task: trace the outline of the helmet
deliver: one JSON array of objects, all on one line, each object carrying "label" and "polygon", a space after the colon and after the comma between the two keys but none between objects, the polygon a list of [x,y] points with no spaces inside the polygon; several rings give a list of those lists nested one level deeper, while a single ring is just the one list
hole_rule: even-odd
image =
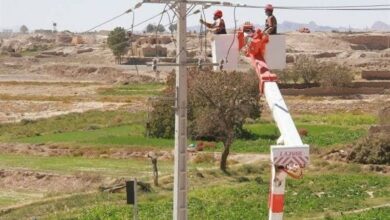
[{"label": "helmet", "polygon": [[274,9],[272,5],[271,4],[267,4],[265,7],[265,11],[268,11],[273,12]]},{"label": "helmet", "polygon": [[243,26],[243,31],[245,32],[250,31],[254,31],[254,27],[252,23],[248,22],[245,22]]},{"label": "helmet", "polygon": [[223,17],[223,12],[221,10],[217,10],[214,12],[214,16],[219,18]]}]

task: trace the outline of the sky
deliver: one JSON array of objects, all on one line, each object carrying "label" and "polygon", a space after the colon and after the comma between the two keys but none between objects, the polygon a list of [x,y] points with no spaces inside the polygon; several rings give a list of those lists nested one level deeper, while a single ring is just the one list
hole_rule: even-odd
[{"label": "sky", "polygon": [[[51,29],[53,21],[58,24],[58,30],[68,30],[78,32],[83,32],[123,12],[132,7],[141,0],[28,0],[0,0],[0,30],[4,28],[9,28],[16,29],[22,25],[26,25],[30,30],[39,29]],[[275,14],[279,22],[288,21],[303,23],[315,22],[319,25],[324,25],[336,27],[342,27],[363,28],[370,27],[375,21],[382,21],[390,24],[390,11],[304,11],[276,10]],[[327,6],[350,5],[385,4],[390,4],[390,0],[270,0],[266,1],[256,0],[232,0],[229,2],[262,6],[270,3],[276,6]],[[258,24],[264,24],[265,16],[263,9],[249,9],[239,8],[236,12],[236,20],[238,20],[238,24],[248,21]],[[162,11],[164,5],[146,4],[136,10],[135,23],[140,22]],[[234,24],[233,8],[213,7],[206,10],[206,15],[208,20],[212,20],[212,12],[218,8],[224,11],[224,17],[228,26],[233,28]],[[126,15],[98,29],[110,30],[118,26],[129,28],[132,22],[132,15]],[[188,18],[188,26],[193,26],[198,25],[200,15],[196,15]],[[167,24],[169,19],[165,16],[162,23]],[[150,22],[153,23],[158,23],[159,17]],[[137,30],[142,30],[146,26],[140,26]]]}]

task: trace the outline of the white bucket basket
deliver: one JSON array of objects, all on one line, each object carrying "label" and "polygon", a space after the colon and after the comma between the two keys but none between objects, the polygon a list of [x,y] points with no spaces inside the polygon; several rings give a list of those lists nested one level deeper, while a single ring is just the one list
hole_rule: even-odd
[{"label": "white bucket basket", "polygon": [[[227,62],[225,62],[223,66],[224,70],[230,71],[237,70],[239,63],[239,58],[240,54],[238,46],[238,39],[233,39],[238,35],[230,34],[226,34],[224,35],[215,35],[212,44],[212,51],[213,63],[219,63],[227,58]],[[265,56],[265,60],[267,64],[270,69],[282,69],[286,68],[286,40],[284,35],[270,35],[270,40],[266,48]],[[214,70],[218,72],[219,67],[215,65]],[[230,47],[230,52],[228,51]]]},{"label": "white bucket basket", "polygon": [[275,69],[279,70],[287,68],[286,67],[286,40],[285,35],[270,35],[270,40],[266,47],[265,56],[265,60],[268,66],[271,70]]},{"label": "white bucket basket", "polygon": [[[220,63],[222,59],[223,61],[224,59],[223,69],[228,71],[232,71],[237,70],[238,66],[239,56],[239,52],[237,35],[231,34],[224,34],[222,35],[214,35],[214,40],[212,43],[212,51],[213,63]],[[214,66],[214,71],[218,71],[219,70],[219,66]],[[229,53],[229,50],[230,46],[231,48]],[[225,61],[226,59],[227,57],[227,62]]]}]

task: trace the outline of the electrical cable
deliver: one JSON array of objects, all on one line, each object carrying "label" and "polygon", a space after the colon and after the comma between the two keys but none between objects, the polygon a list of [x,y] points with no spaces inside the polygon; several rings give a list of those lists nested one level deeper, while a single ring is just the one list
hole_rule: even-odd
[{"label": "electrical cable", "polygon": [[230,52],[235,42],[237,33],[237,27],[236,12],[237,7],[234,7],[234,26],[235,24],[234,29],[234,35],[233,39],[229,48],[225,59],[226,61],[226,63],[228,63],[228,59],[230,54]]},{"label": "electrical cable", "polygon": [[[133,10],[133,15],[131,29],[130,43],[132,42],[132,38],[134,33],[134,29],[135,15],[135,10]],[[133,62],[135,63],[135,67],[137,74],[138,75],[139,75],[139,71],[137,63],[137,61]],[[132,52],[132,53],[134,59],[134,53],[133,48],[130,48]],[[131,45],[132,47],[132,44]]]},{"label": "electrical cable", "polygon": [[[205,60],[207,57],[207,30],[206,27],[204,32],[205,42],[205,52],[204,50],[205,56]],[[203,4],[202,7],[202,12],[204,19],[204,21],[206,21],[205,8]]]},{"label": "electrical cable", "polygon": [[155,46],[156,57],[159,57],[158,50],[159,43],[157,42],[159,42],[157,38],[158,36],[159,29],[161,25],[162,20],[164,16],[165,12],[167,12],[166,9],[169,5],[170,4],[166,4],[163,10],[163,13],[162,13],[159,21],[156,27],[155,36],[155,41],[156,39]]},{"label": "electrical cable", "polygon": [[125,12],[120,14],[106,21],[91,28],[86,31],[82,32],[83,33],[87,33],[100,27],[117,19],[123,16],[124,15],[128,14],[129,13],[133,11],[130,9]]},{"label": "electrical cable", "polygon": [[173,23],[176,16],[175,12],[174,14],[173,12],[173,16],[171,21],[171,17],[168,11],[167,13],[168,19],[170,23],[170,26],[168,28],[170,31],[172,40],[175,46],[176,47],[177,47],[173,32],[174,32],[174,27]]}]

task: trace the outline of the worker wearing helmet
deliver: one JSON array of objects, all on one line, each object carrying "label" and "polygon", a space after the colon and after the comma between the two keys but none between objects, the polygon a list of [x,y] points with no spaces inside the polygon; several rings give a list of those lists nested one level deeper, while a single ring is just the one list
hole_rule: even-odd
[{"label": "worker wearing helmet", "polygon": [[220,10],[216,10],[214,14],[214,23],[208,23],[206,22],[202,19],[200,19],[200,23],[205,25],[208,28],[215,34],[227,34],[226,29],[225,23],[223,19],[222,20],[223,14],[224,13]]},{"label": "worker wearing helmet", "polygon": [[268,17],[267,18],[265,24],[265,28],[264,33],[267,34],[272,35],[277,34],[277,20],[275,16],[273,14],[274,7],[270,4],[269,4],[265,6],[265,12]]}]

